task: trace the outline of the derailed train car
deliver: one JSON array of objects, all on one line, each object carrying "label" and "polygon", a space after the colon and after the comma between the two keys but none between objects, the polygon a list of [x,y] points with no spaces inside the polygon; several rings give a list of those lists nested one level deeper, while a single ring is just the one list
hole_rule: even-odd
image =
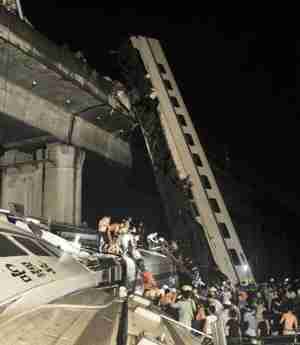
[{"label": "derailed train car", "polygon": [[[146,270],[152,272],[159,285],[166,285],[175,287],[178,282],[176,266],[170,257],[156,250],[148,250],[143,248],[139,248],[139,252],[143,261]],[[85,248],[96,250],[97,236],[96,230],[82,227],[76,227],[68,225],[56,223],[51,225],[51,230],[60,236],[72,242],[76,240]],[[126,264],[131,267],[127,267],[128,277],[127,277],[131,282],[136,272],[132,265],[132,261],[129,257],[125,257]]]},{"label": "derailed train car", "polygon": [[112,286],[122,284],[124,271],[121,260],[109,257],[104,258],[96,264],[91,264],[87,265],[80,261],[56,248],[50,244],[23,230],[2,220],[0,223],[0,246],[1,250],[0,259],[0,277],[1,281],[0,298],[0,322],[28,310],[43,304],[49,303],[53,300],[84,289],[93,288],[103,285]]},{"label": "derailed train car", "polygon": [[[122,258],[114,255],[102,255],[100,257],[91,253],[88,255],[79,255],[75,252],[76,255],[72,255],[71,250],[69,252],[64,250],[66,240],[63,239],[42,229],[38,232],[36,231],[31,231],[30,227],[26,228],[26,222],[22,222],[22,218],[9,214],[4,214],[0,212],[0,246],[1,250],[0,261],[1,266],[3,265],[22,281],[29,283],[26,286],[37,284],[44,282],[44,273],[42,271],[41,265],[36,263],[42,260],[44,267],[55,261],[55,266],[67,272],[69,267],[75,276],[76,273],[72,267],[83,268],[88,276],[92,278],[96,286],[118,286],[126,283],[126,264]],[[25,271],[33,272],[28,277]],[[52,280],[58,277],[58,275],[53,274]],[[24,260],[24,257],[29,257],[31,261]],[[39,276],[43,279],[41,280],[36,280]],[[50,234],[52,243],[48,239]],[[15,265],[20,262],[21,267]],[[12,265],[9,261],[13,260]]]},{"label": "derailed train car", "polygon": [[[127,286],[131,290],[135,289],[137,285],[142,285],[141,280],[136,263],[130,256],[126,255],[120,256],[108,254],[97,254],[97,231],[84,227],[79,227],[68,224],[57,223],[53,223],[49,226],[45,221],[17,216],[8,212],[0,211],[2,215],[8,223],[12,223],[22,228],[23,233],[32,235],[34,239],[50,245],[58,250],[62,253],[70,253],[78,261],[97,276],[98,286],[121,285]],[[145,269],[152,272],[159,285],[163,285],[176,286],[177,282],[176,267],[169,257],[156,251],[139,248],[139,252],[144,263]]]}]

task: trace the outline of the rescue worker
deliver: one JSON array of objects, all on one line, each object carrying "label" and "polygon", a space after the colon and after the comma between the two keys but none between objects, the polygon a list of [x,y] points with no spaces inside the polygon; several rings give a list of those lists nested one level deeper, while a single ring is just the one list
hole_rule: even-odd
[{"label": "rescue worker", "polygon": [[97,247],[100,253],[104,251],[105,243],[108,243],[108,228],[110,224],[111,220],[111,217],[104,216],[106,217],[101,218],[98,223],[98,230],[97,243]]},{"label": "rescue worker", "polygon": [[184,325],[188,327],[192,327],[192,321],[196,312],[196,305],[192,298],[191,297],[192,291],[192,287],[186,285],[182,287],[182,299],[175,303],[171,303],[171,307],[177,309],[178,313],[178,321],[182,323]]}]

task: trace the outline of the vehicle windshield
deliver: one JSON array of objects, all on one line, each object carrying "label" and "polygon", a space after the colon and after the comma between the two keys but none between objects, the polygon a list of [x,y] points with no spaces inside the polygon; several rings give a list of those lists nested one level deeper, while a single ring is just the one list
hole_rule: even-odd
[{"label": "vehicle windshield", "polygon": [[40,238],[40,242],[38,242],[55,256],[60,257],[61,257],[63,252],[62,251],[61,249],[56,247],[50,243],[41,239]]}]

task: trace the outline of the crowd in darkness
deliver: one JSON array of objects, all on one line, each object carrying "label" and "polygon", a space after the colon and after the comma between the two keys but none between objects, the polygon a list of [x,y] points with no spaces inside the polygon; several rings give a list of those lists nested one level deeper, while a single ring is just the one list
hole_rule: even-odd
[{"label": "crowd in darkness", "polygon": [[258,286],[240,286],[232,287],[228,281],[225,281],[220,285],[209,286],[204,283],[202,286],[188,285],[182,285],[178,288],[174,289],[164,285],[156,295],[145,293],[147,297],[152,297],[154,303],[158,304],[167,312],[181,322],[188,326],[208,334],[212,332],[212,323],[221,320],[227,337],[237,338],[244,337],[254,338],[261,337],[281,335],[291,335],[296,333],[298,328],[298,320],[300,312],[300,291],[298,282],[290,284],[288,282],[275,284],[272,282]]},{"label": "crowd in darkness", "polygon": [[[110,217],[104,217],[99,222],[99,250],[117,254],[124,254],[131,255],[139,268],[143,288],[139,288],[139,293],[147,298],[169,316],[180,322],[193,332],[198,331],[211,335],[215,324],[222,325],[226,336],[232,339],[240,339],[244,337],[255,339],[262,337],[284,335],[293,335],[297,333],[300,314],[300,280],[292,280],[276,281],[271,277],[268,282],[262,284],[242,283],[234,286],[226,276],[217,270],[210,281],[204,281],[201,276],[201,271],[191,258],[184,257],[177,243],[173,241],[169,243],[156,233],[145,235],[142,224],[137,228],[132,226],[130,218],[119,223],[111,223]],[[170,257],[177,267],[177,279],[169,279],[168,283],[161,284],[155,279],[155,275],[145,268],[138,250],[139,246],[146,246],[150,249],[160,251]]]},{"label": "crowd in darkness", "polygon": [[[283,335],[295,335],[298,330],[298,320],[300,316],[300,279],[294,280],[286,279],[280,282],[271,277],[266,283],[258,284],[251,284],[243,283],[233,286],[229,280],[220,272],[210,281],[204,282],[201,278],[199,270],[190,258],[183,258],[179,255],[180,261],[178,267],[179,283],[176,287],[164,285],[160,288],[153,278],[153,285],[149,288],[145,286],[144,295],[149,298],[171,316],[187,326],[210,335],[214,324],[222,325],[226,336],[231,339],[240,339],[245,336],[251,340],[263,337]],[[177,248],[172,256],[176,256]]]}]

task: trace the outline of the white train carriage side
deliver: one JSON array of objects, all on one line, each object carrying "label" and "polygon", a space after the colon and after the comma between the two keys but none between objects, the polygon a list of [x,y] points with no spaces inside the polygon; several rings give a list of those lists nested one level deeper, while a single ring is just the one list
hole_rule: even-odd
[{"label": "white train carriage side", "polygon": [[122,263],[118,260],[112,257],[104,257],[97,263],[86,265],[41,239],[15,226],[4,221],[0,221],[0,279],[1,283],[0,294],[0,322],[25,311],[78,291],[89,288],[98,287],[102,285],[111,286],[120,283],[124,277]]}]

